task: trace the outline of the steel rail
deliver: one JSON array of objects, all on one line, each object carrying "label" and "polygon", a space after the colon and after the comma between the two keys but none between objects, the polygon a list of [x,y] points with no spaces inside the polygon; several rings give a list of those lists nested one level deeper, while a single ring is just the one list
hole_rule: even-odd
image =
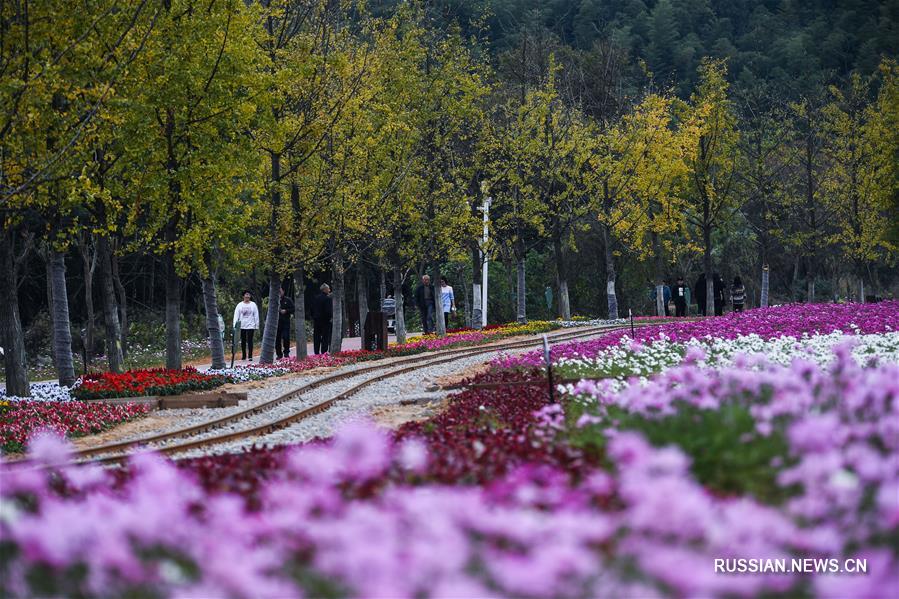
[{"label": "steel rail", "polygon": [[[426,355],[375,366],[358,369],[323,377],[261,404],[234,414],[177,430],[86,449],[74,452],[73,458],[78,459],[95,455],[119,451],[208,431],[271,409],[316,388],[377,370],[393,368],[364,380],[331,398],[281,418],[255,426],[200,439],[191,440],[173,445],[151,448],[156,452],[172,454],[246,438],[267,434],[324,411],[339,401],[345,400],[371,384],[424,367],[443,364],[475,355],[536,346],[542,343],[542,338],[513,341],[486,346],[459,348],[435,354],[430,352]],[[630,328],[629,325],[611,325],[591,328],[587,330],[567,331],[554,335],[550,339],[553,344]],[[99,457],[88,462],[102,464],[119,463],[133,453],[123,453],[118,455]]]}]

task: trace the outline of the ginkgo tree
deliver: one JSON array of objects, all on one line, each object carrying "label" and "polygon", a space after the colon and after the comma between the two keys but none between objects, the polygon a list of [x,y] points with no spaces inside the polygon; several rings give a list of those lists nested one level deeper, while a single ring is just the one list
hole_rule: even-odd
[{"label": "ginkgo tree", "polygon": [[[475,62],[456,31],[444,35],[428,34],[419,22],[421,16],[410,9],[391,21],[378,45],[374,83],[378,89],[366,106],[370,125],[366,163],[371,165],[368,181],[369,205],[378,207],[372,213],[376,253],[385,263],[391,264],[397,307],[397,338],[402,339],[406,333],[402,308],[402,286],[412,266],[432,264],[435,283],[440,279],[439,262],[459,256],[474,233],[470,197],[471,162],[482,117],[479,100],[488,90],[483,77],[483,66]],[[437,332],[443,334],[445,325],[438,317]]]},{"label": "ginkgo tree", "polygon": [[599,220],[604,236],[609,317],[617,319],[615,244],[620,243],[639,259],[654,259],[657,314],[664,315],[663,282],[667,256],[675,239],[684,237],[685,227],[681,187],[685,171],[682,142],[673,121],[673,100],[668,96],[650,93],[615,122],[598,131],[594,137],[588,162],[598,205]]},{"label": "ginkgo tree", "polygon": [[689,224],[697,231],[703,254],[703,270],[706,282],[706,296],[710,309],[714,304],[713,233],[728,222],[740,205],[742,197],[738,192],[738,173],[741,168],[741,156],[738,143],[739,136],[733,104],[728,94],[729,85],[726,79],[726,65],[722,60],[704,58],[699,69],[699,82],[680,118],[686,168],[685,199],[685,216]]},{"label": "ginkgo tree", "polygon": [[165,265],[166,331],[166,368],[181,368],[181,279],[194,271],[203,278],[209,337],[215,367],[225,365],[213,279],[209,271],[215,252],[235,252],[244,230],[257,218],[253,201],[258,189],[259,161],[248,136],[257,111],[259,50],[251,34],[259,19],[255,10],[239,0],[198,3],[192,0],[169,0],[140,60],[133,66],[125,96],[120,133],[123,145],[122,168],[111,194],[122,199],[127,216],[126,230],[134,236],[134,243],[163,256]]},{"label": "ginkgo tree", "polygon": [[828,175],[823,182],[825,201],[835,214],[835,231],[829,239],[838,246],[842,254],[854,267],[858,280],[858,301],[865,302],[865,281],[868,265],[893,259],[898,248],[889,240],[890,211],[897,188],[897,172],[896,157],[899,152],[899,136],[895,127],[899,119],[899,69],[895,62],[883,62],[880,71],[880,88],[873,103],[868,101],[872,81],[866,81],[858,73],[852,75],[847,91],[832,87],[833,100],[823,109],[823,126],[827,140],[824,150],[828,159]]},{"label": "ginkgo tree", "polygon": [[89,0],[75,12],[69,3],[57,0],[29,1],[1,3],[0,18],[3,33],[0,37],[0,158],[0,219],[4,233],[0,246],[0,271],[7,283],[0,292],[0,342],[4,348],[7,391],[13,395],[29,396],[22,328],[18,308],[18,276],[31,239],[37,236],[47,241],[52,303],[54,358],[62,384],[74,383],[64,255],[76,222],[72,216],[80,204],[77,173],[84,158],[84,139],[95,119],[116,95],[117,87],[140,52],[153,27],[159,9],[144,1],[125,7],[107,0]]},{"label": "ginkgo tree", "polygon": [[[268,303],[260,359],[264,364],[273,362],[278,319],[279,291],[284,273],[293,273],[298,290],[304,287],[305,269],[322,257],[325,234],[309,226],[335,213],[320,202],[316,202],[314,215],[307,200],[325,198],[321,193],[303,193],[303,185],[324,173],[319,166],[312,163],[334,149],[335,131],[364,90],[369,63],[369,42],[354,35],[352,20],[356,2],[319,0],[303,3],[284,0],[261,3],[260,27],[254,33],[255,44],[262,50],[260,112],[252,134],[264,165],[265,216],[267,227],[259,237],[269,277]],[[305,335],[304,322],[297,318],[298,347]],[[299,353],[306,352],[304,344]]]},{"label": "ginkgo tree", "polygon": [[529,131],[527,103],[523,106],[517,98],[511,98],[503,103],[497,102],[497,108],[485,125],[479,149],[487,182],[486,189],[493,199],[490,216],[490,227],[493,244],[506,244],[516,261],[516,317],[519,322],[527,322],[526,292],[527,286],[526,259],[528,253],[545,242],[544,204],[534,186],[528,140]]},{"label": "ginkgo tree", "polygon": [[553,62],[541,87],[527,91],[517,108],[513,128],[514,151],[517,155],[514,173],[507,175],[518,192],[529,195],[528,220],[531,226],[543,230],[551,245],[555,263],[560,315],[567,320],[571,317],[568,289],[567,252],[575,247],[574,231],[583,224],[590,207],[590,194],[584,183],[585,162],[588,131],[586,119],[576,108],[565,103],[556,88],[557,68]]}]

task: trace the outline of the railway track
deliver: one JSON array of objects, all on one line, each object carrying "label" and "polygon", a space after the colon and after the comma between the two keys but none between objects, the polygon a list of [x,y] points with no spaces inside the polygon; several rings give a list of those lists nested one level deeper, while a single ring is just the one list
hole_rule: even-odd
[{"label": "railway track", "polygon": [[[73,460],[102,464],[119,463],[135,453],[131,450],[143,447],[166,454],[175,454],[196,449],[265,435],[327,410],[336,403],[347,399],[374,383],[421,368],[443,364],[477,355],[539,346],[542,342],[542,337],[504,342],[484,346],[453,349],[396,359],[387,364],[371,365],[319,378],[265,402],[231,414],[179,429],[80,450],[72,453]],[[368,373],[376,373],[328,399],[264,423],[222,433],[165,445],[158,444],[198,435],[228,426],[247,418],[264,413],[315,389]],[[630,325],[607,325],[577,330],[568,330],[547,336],[551,344],[555,344],[628,328]]]}]

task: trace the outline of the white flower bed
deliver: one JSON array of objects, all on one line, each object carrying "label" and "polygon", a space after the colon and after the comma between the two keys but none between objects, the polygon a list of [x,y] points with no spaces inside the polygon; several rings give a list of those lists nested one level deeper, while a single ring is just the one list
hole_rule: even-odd
[{"label": "white flower bed", "polygon": [[70,388],[59,385],[57,382],[39,382],[30,384],[32,396],[30,397],[7,396],[5,389],[0,390],[0,399],[11,401],[25,401],[29,400],[36,401],[54,401],[61,402],[74,401],[70,393]]},{"label": "white flower bed", "polygon": [[619,325],[627,323],[627,319],[620,318],[611,320],[605,319],[577,320],[555,320],[554,323],[564,328],[595,326],[606,326]]},{"label": "white flower bed", "polygon": [[270,377],[283,375],[291,372],[290,368],[276,367],[264,367],[253,365],[242,365],[229,368],[214,370],[211,369],[206,371],[207,374],[216,375],[223,375],[231,377],[235,383],[240,383],[250,381],[258,380]]},{"label": "white flower bed", "polygon": [[746,368],[757,368],[760,363],[788,365],[797,358],[808,360],[822,367],[828,367],[834,359],[833,347],[841,343],[853,343],[852,355],[859,364],[866,365],[873,361],[899,363],[899,332],[863,335],[845,335],[839,331],[824,335],[805,336],[801,338],[787,336],[766,340],[754,334],[730,339],[711,338],[693,339],[686,343],[675,343],[663,338],[655,340],[650,345],[643,345],[626,337],[619,344],[592,358],[561,358],[556,365],[565,369],[566,376],[579,377],[591,377],[604,376],[615,381],[615,386],[620,389],[628,385],[627,380],[632,377],[645,382],[648,376],[682,363],[686,357],[701,367],[718,369],[736,365]]}]

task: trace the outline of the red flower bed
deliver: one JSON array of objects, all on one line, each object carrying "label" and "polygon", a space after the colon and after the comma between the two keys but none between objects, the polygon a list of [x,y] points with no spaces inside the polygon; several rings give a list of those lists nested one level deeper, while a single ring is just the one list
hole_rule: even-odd
[{"label": "red flower bed", "polygon": [[26,400],[5,403],[0,410],[0,451],[7,453],[24,451],[30,436],[40,430],[49,429],[66,436],[74,437],[101,432],[113,426],[146,414],[149,410],[148,406],[136,404],[113,405],[99,404],[87,404],[73,401],[65,402],[51,402]]},{"label": "red flower bed", "polygon": [[83,376],[80,384],[71,391],[74,398],[83,400],[150,395],[173,395],[193,391],[211,389],[230,382],[229,376],[199,373],[195,368],[189,367],[182,370],[153,369],[133,370],[122,373],[111,373],[107,372]]},{"label": "red flower bed", "polygon": [[[534,413],[549,404],[548,389],[545,384],[533,385],[509,385],[493,388],[473,388],[456,395],[446,411],[427,421],[406,423],[395,433],[396,438],[417,437],[425,441],[431,451],[425,477],[438,482],[483,484],[503,476],[521,464],[548,464],[577,475],[587,467],[594,466],[596,461],[563,441],[545,441],[536,433],[541,421]],[[494,371],[477,377],[471,382],[486,383],[510,383],[536,378],[542,382],[546,379],[537,374]]]}]

